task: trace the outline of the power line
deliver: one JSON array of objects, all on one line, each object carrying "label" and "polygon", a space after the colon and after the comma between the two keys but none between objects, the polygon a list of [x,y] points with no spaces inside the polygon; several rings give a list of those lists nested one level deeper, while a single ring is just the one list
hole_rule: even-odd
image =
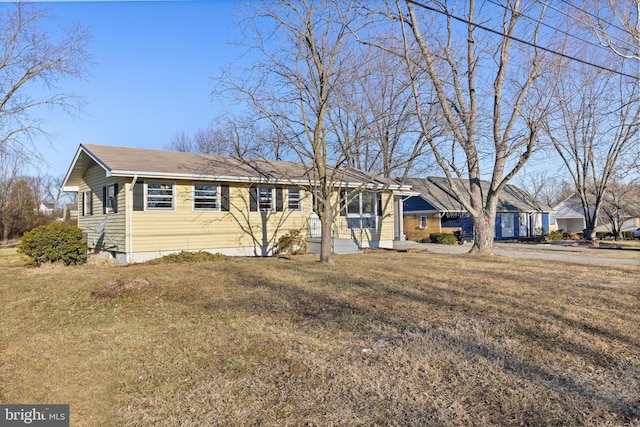
[{"label": "power line", "polygon": [[[613,23],[607,21],[596,15],[565,0],[559,0],[571,7],[591,17],[596,19],[598,22],[602,22],[611,27],[623,32],[627,32],[625,29],[618,26]],[[579,22],[580,23],[587,26],[591,26],[591,24],[560,9],[548,3],[548,0],[543,1],[541,0],[537,0],[537,2],[543,4],[564,15]],[[622,39],[613,35],[607,35],[612,39],[620,43],[621,44],[625,44],[629,50],[634,50],[629,47],[629,43]]]},{"label": "power line", "polygon": [[[626,31],[625,29],[605,20],[598,16],[566,0],[560,0],[560,1],[577,10],[599,21],[606,23],[607,25],[624,32]],[[589,24],[582,20],[568,14],[560,9],[553,7],[556,10],[584,24]],[[542,2],[542,0],[537,0],[538,2]],[[551,5],[548,6],[552,7]]]},{"label": "power line", "polygon": [[[554,31],[559,32],[567,36],[578,40],[584,43],[600,49],[606,49],[603,45],[590,41],[569,32],[553,26],[544,22],[540,21],[525,14],[521,12],[519,14],[524,18],[529,20],[534,23],[539,22],[543,26],[548,28]],[[537,2],[553,9],[564,14],[568,17],[574,18],[562,11],[548,4],[542,0],[537,0]],[[493,0],[486,0],[486,1],[504,9],[508,9],[505,6]]]},{"label": "power line", "polygon": [[502,32],[457,16],[445,11],[435,8],[414,0],[406,0],[407,2],[423,8],[427,10],[442,14],[450,18],[467,24],[502,37],[511,39],[512,40],[561,57],[616,74],[637,80],[639,77],[633,75],[584,60],[543,46],[540,46],[536,44],[514,36],[508,35]]}]

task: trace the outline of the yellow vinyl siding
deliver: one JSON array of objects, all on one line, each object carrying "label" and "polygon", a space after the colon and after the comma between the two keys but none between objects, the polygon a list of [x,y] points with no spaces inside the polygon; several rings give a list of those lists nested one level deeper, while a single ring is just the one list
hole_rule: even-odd
[{"label": "yellow vinyl siding", "polygon": [[229,183],[218,183],[229,185],[230,211],[193,211],[193,181],[176,180],[175,185],[175,211],[132,211],[133,252],[151,252],[252,247],[256,249],[275,245],[279,237],[293,229],[307,229],[310,205],[305,191],[301,191],[301,211],[288,212],[286,208],[286,189],[283,193],[284,212],[249,212],[249,185]]},{"label": "yellow vinyl siding", "polygon": [[[126,251],[125,230],[125,187],[123,178],[106,177],[105,170],[96,164],[88,169],[79,188],[78,199],[78,225],[87,235],[87,242],[90,249],[104,249],[110,251],[122,252]],[[114,213],[104,214],[103,201],[103,187],[112,184],[118,184],[117,200],[118,212]],[[82,193],[92,190],[93,208],[93,215],[83,215],[83,206]],[[107,219],[106,226],[102,235],[95,231],[106,215]]]}]

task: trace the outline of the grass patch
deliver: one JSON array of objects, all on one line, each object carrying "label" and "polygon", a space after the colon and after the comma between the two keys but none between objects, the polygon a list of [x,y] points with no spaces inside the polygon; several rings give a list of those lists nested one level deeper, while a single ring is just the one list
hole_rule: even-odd
[{"label": "grass patch", "polygon": [[0,253],[0,305],[0,402],[71,403],[71,425],[129,426],[276,425],[640,425],[640,268],[632,266],[601,267],[510,258],[385,252],[336,257],[334,266],[319,265],[315,256],[246,259],[228,258],[211,263],[142,264],[124,267],[92,262],[82,266],[27,268],[18,258]]}]

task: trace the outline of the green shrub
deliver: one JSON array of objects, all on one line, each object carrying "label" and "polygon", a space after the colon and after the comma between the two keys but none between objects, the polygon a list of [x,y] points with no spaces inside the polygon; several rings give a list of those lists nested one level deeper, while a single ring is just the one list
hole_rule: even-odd
[{"label": "green shrub", "polygon": [[50,224],[37,227],[30,231],[24,234],[18,247],[18,251],[30,258],[33,264],[38,266],[43,263],[52,262],[60,262],[66,265],[85,263],[88,249],[83,237],[83,233],[81,229],[76,226],[67,226],[56,222]]},{"label": "green shrub", "polygon": [[279,239],[276,245],[275,254],[278,255],[283,255],[288,254],[297,255],[306,253],[307,248],[305,239],[303,235],[301,230],[296,230],[294,229],[283,235]]},{"label": "green shrub", "polygon": [[596,237],[598,240],[602,240],[606,238],[614,238],[613,233],[606,231],[602,232],[596,232]]},{"label": "green shrub", "polygon": [[454,234],[446,233],[433,233],[429,235],[432,243],[449,245],[453,245],[457,244],[457,239]]},{"label": "green shrub", "polygon": [[550,241],[559,241],[563,239],[563,237],[564,233],[561,231],[551,231],[546,235],[546,239]]},{"label": "green shrub", "polygon": [[184,263],[207,262],[212,262],[224,260],[228,256],[218,253],[214,254],[209,252],[203,251],[192,252],[186,251],[180,251],[182,252],[166,255],[160,258],[148,261],[149,264],[175,264]]},{"label": "green shrub", "polygon": [[635,237],[634,232],[632,231],[623,231],[622,234],[624,240],[633,240]]}]

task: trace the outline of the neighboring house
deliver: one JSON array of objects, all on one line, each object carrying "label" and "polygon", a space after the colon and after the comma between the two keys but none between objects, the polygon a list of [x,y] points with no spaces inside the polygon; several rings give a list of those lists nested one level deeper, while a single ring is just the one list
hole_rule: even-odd
[{"label": "neighboring house", "polygon": [[[465,241],[472,241],[474,233],[472,219],[453,192],[446,178],[434,177],[426,178],[412,178],[405,180],[405,184],[410,185],[415,194],[404,199],[404,232],[408,240],[420,241],[427,239],[431,233],[460,231]],[[523,191],[512,185],[506,185],[499,198],[496,217],[495,240],[502,240],[528,238],[544,235],[549,229],[549,217],[550,207],[537,203]],[[486,193],[489,183],[482,181]]]},{"label": "neighboring house", "polygon": [[[292,230],[300,230],[308,237],[319,236],[319,222],[313,211],[309,175],[313,172],[303,164],[278,161],[250,160],[190,153],[82,144],[79,148],[64,179],[63,190],[78,192],[78,226],[85,231],[90,250],[109,252],[121,263],[138,262],[185,250],[190,251],[202,250],[230,255],[253,256],[271,255],[278,238]],[[393,240],[402,232],[394,227],[396,212],[402,212],[402,199],[399,192],[407,188],[391,180],[371,176],[359,171],[350,170],[341,174],[339,194],[348,191],[349,203],[334,223],[333,238],[349,240],[358,247],[393,247]]]},{"label": "neighboring house", "polygon": [[44,203],[42,201],[37,209],[38,214],[47,216],[53,214],[55,210],[53,204],[51,203]]},{"label": "neighboring house", "polygon": [[[576,193],[557,204],[553,209],[551,217],[551,222],[557,230],[566,231],[576,233],[582,233],[586,227],[586,222],[582,205],[580,198]],[[629,200],[624,207],[624,221],[618,228],[622,231],[633,231],[640,227],[640,203],[636,200]],[[601,232],[611,232],[613,228],[609,218],[601,211],[596,223],[596,231]]]},{"label": "neighboring house", "polygon": [[552,209],[551,220],[551,224],[555,225],[555,229],[558,230],[575,233],[583,233],[586,226],[586,223],[581,203],[579,197],[576,195],[572,195],[559,203]]}]

